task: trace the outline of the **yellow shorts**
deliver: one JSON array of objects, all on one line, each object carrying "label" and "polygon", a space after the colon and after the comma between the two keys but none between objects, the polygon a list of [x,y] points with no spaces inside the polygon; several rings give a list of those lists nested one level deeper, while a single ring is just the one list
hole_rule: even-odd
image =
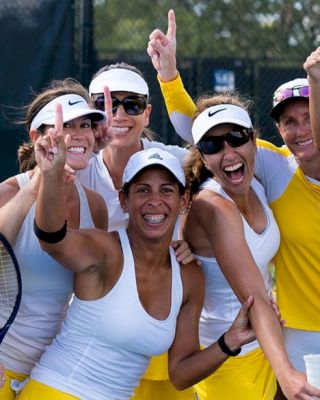
[{"label": "yellow shorts", "polygon": [[168,372],[168,354],[166,353],[159,356],[152,357],[150,364],[145,374],[141,380],[139,385],[136,389],[134,395],[130,400],[162,400],[166,399],[171,400],[194,400],[194,394],[192,388],[182,391],[177,391],[174,387],[169,379]]},{"label": "yellow shorts", "polygon": [[219,369],[206,379],[194,386],[195,393],[197,394],[199,400],[232,400],[236,399],[255,400],[273,400],[276,390],[276,379],[269,363],[261,349],[259,348],[248,353],[242,356],[231,357],[224,362]]},{"label": "yellow shorts", "polygon": [[5,370],[5,382],[4,386],[0,389],[0,400],[15,400],[16,396],[15,392],[11,389],[11,379],[13,379],[17,380],[21,382],[27,378],[27,375],[14,372],[9,370]]},{"label": "yellow shorts", "polygon": [[17,400],[80,400],[79,398],[69,394],[60,391],[39,382],[31,379],[24,388],[21,392],[19,396],[17,396]]}]

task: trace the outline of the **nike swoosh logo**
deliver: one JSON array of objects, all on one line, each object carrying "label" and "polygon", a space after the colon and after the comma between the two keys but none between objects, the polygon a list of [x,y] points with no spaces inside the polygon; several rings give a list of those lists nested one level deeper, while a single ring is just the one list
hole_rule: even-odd
[{"label": "nike swoosh logo", "polygon": [[224,109],[220,109],[214,112],[210,112],[209,110],[208,115],[210,117],[211,117],[218,113],[227,109],[228,108],[222,108]]},{"label": "nike swoosh logo", "polygon": [[71,107],[72,106],[81,102],[82,102],[84,101],[79,101],[71,102],[70,99],[68,103]]}]

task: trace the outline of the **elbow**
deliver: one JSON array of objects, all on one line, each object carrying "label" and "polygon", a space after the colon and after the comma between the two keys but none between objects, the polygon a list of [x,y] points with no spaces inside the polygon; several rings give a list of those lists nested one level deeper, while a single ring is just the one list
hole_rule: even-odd
[{"label": "elbow", "polygon": [[174,372],[169,372],[169,375],[171,383],[172,383],[176,390],[181,391],[182,391],[192,386],[192,383],[187,382],[181,375],[181,374]]}]

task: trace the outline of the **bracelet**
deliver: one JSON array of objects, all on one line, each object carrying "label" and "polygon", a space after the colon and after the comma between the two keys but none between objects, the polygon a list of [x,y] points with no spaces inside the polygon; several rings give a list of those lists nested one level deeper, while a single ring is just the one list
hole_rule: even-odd
[{"label": "bracelet", "polygon": [[49,243],[57,243],[63,240],[66,235],[67,231],[67,222],[66,220],[63,226],[60,230],[53,232],[46,232],[40,229],[36,223],[36,222],[34,218],[34,232],[38,239],[39,239],[44,242]]},{"label": "bracelet", "polygon": [[225,342],[224,337],[225,333],[223,334],[222,334],[218,340],[218,344],[223,352],[229,356],[237,356],[241,351],[241,347],[233,351],[229,348]]}]

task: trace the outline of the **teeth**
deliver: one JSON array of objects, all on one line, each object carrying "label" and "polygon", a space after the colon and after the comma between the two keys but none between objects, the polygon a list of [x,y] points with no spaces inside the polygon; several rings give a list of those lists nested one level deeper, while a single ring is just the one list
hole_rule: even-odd
[{"label": "teeth", "polygon": [[161,214],[157,215],[146,214],[148,215],[144,215],[144,218],[147,222],[156,224],[161,222],[165,219],[165,215]]},{"label": "teeth", "polygon": [[240,162],[233,165],[227,166],[224,169],[225,171],[230,172],[234,171],[242,167],[243,163]]},{"label": "teeth", "polygon": [[127,127],[113,127],[111,128],[113,132],[117,134],[122,133],[122,134],[127,132],[130,129]]},{"label": "teeth", "polygon": [[69,147],[68,150],[69,153],[81,153],[81,154],[85,153],[85,148],[83,147],[77,146],[79,147]]},{"label": "teeth", "polygon": [[297,142],[297,145],[300,146],[305,146],[309,145],[313,143],[313,139],[308,139],[308,140]]}]

